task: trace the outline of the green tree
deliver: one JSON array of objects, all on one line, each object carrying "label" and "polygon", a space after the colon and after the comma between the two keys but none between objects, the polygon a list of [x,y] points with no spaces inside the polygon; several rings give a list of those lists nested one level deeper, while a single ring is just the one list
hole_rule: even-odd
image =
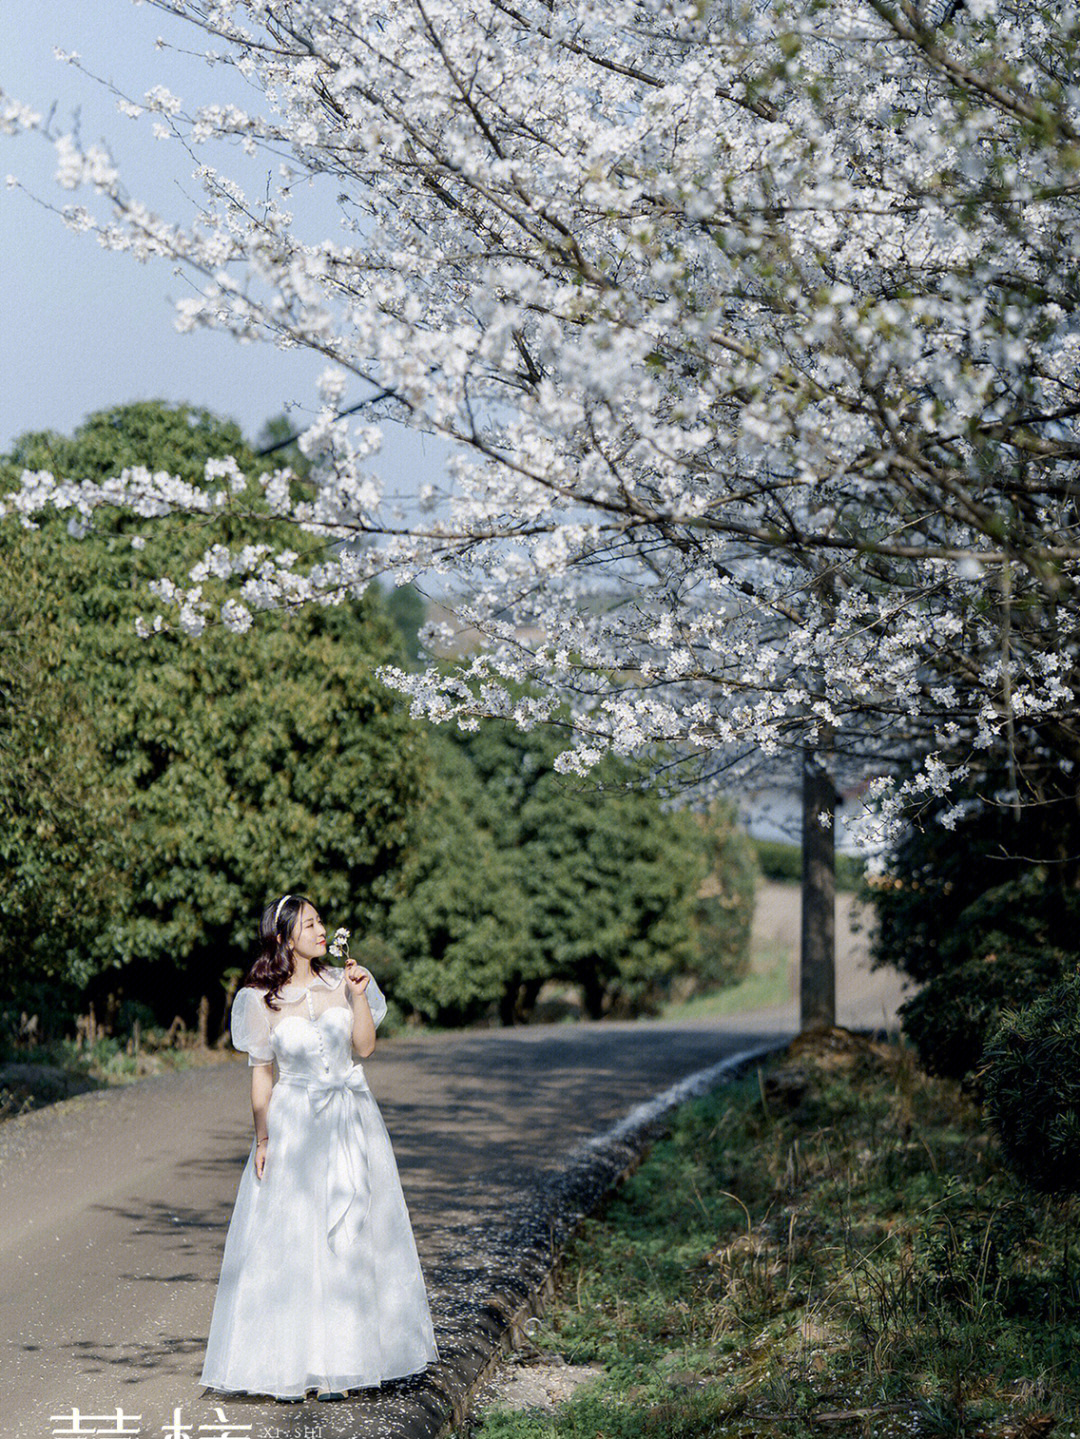
[{"label": "green tree", "polygon": [[[425,784],[424,743],[401,703],[373,679],[374,666],[400,654],[399,639],[376,589],[339,608],[310,607],[261,617],[253,634],[242,636],[216,625],[196,642],[177,634],[136,635],[135,616],[148,610],[146,581],[180,563],[189,567],[202,558],[206,533],[197,515],[151,526],[143,543],[138,517],[98,511],[93,534],[74,541],[65,515],[50,517],[20,538],[21,554],[41,572],[54,597],[61,643],[51,681],[85,695],[98,753],[95,789],[117,821],[118,870],[108,921],[47,959],[52,967],[90,969],[87,994],[148,1001],[166,1021],[178,1012],[190,1020],[201,995],[209,997],[215,1025],[224,1004],[223,973],[246,962],[258,909],[272,893],[301,886],[314,894],[329,921],[371,925],[388,904]],[[100,477],[132,464],[166,470],[198,485],[207,459],[233,453],[243,467],[259,464],[233,424],[201,410],[149,401],[92,415],[69,439],[49,433],[21,437],[0,473],[8,488],[19,470],[47,463],[63,473]],[[256,542],[275,537],[275,520],[263,509],[238,507],[217,539]]]},{"label": "green tree", "polygon": [[402,637],[405,652],[410,663],[416,665],[422,655],[418,632],[427,619],[427,601],[413,584],[406,584],[390,589],[387,594],[387,604],[388,610]]},{"label": "green tree", "polygon": [[[728,939],[736,952],[748,936],[734,928],[721,936],[702,922],[701,893],[710,869],[736,840],[687,813],[664,813],[654,792],[634,785],[632,768],[612,757],[601,768],[602,789],[556,774],[551,765],[561,743],[549,730],[521,731],[511,724],[488,721],[478,731],[438,730],[432,737],[439,783],[405,893],[389,914],[387,934],[398,956],[395,989],[416,1011],[449,1024],[496,1012],[505,1024],[527,1020],[545,980],[558,978],[578,985],[591,1016],[656,1012],[677,976],[697,974],[705,985],[728,976],[716,951]],[[725,873],[712,895],[739,893],[750,913],[753,867],[749,865],[750,896]],[[725,957],[738,970],[738,953]]]},{"label": "green tree", "polygon": [[691,992],[707,992],[743,980],[749,970],[751,927],[754,913],[756,885],[760,869],[755,842],[739,826],[736,806],[729,801],[715,800],[699,818],[707,865],[706,878],[693,907],[696,954]]},{"label": "green tree", "polygon": [[100,785],[101,763],[85,687],[75,679],[62,679],[63,637],[55,618],[55,591],[51,579],[19,545],[8,546],[0,573],[0,918],[6,939],[0,954],[0,976],[11,1019],[18,1020],[20,1008],[42,1015],[47,1000],[55,1004],[58,978],[74,985],[90,977],[82,955],[110,910],[120,875],[115,837],[117,826],[109,791]]},{"label": "green tree", "polygon": [[428,738],[434,755],[433,774],[419,835],[402,882],[400,897],[391,909],[379,938],[387,945],[380,954],[391,989],[403,1009],[448,1026],[480,1021],[504,1007],[504,997],[535,955],[531,951],[527,899],[520,885],[520,855],[502,844],[491,823],[483,785],[467,754],[437,731]]},{"label": "green tree", "polygon": [[265,422],[256,440],[254,448],[259,457],[268,459],[273,468],[289,467],[302,479],[307,479],[311,472],[311,463],[301,450],[296,438],[297,426],[285,412],[272,417]]}]

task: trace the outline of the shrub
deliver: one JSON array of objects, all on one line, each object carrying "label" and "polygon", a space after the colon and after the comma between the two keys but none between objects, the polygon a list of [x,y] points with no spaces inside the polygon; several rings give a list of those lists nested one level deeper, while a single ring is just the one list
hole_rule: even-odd
[{"label": "shrub", "polygon": [[930,1073],[960,1080],[972,1077],[986,1043],[1006,1009],[1033,1001],[1061,977],[1063,956],[1052,950],[1000,946],[996,949],[980,950],[977,956],[939,975],[899,1008],[904,1032],[916,1047],[923,1067]]},{"label": "shrub", "polygon": [[[802,850],[800,845],[781,841],[755,839],[751,841],[763,877],[772,881],[799,883],[802,877]],[[851,890],[857,888],[864,876],[865,866],[859,856],[836,853],[836,885],[838,890]]]},{"label": "shrub", "polygon": [[1068,969],[1080,920],[1080,896],[1064,863],[1036,864],[1024,856],[1049,852],[1053,836],[1042,830],[1049,822],[1037,805],[1017,822],[1010,813],[972,811],[952,834],[929,815],[925,829],[911,829],[890,855],[886,879],[863,891],[873,901],[878,921],[873,945],[874,963],[892,965],[924,987],[900,1008],[904,1029],[927,1071],[962,1080],[977,1068],[985,1044],[1004,1010],[1028,1004],[1061,978]]},{"label": "shrub", "polygon": [[1080,1191],[1080,1068],[1075,1061],[1080,1045],[1080,971],[1074,971],[1028,1006],[1007,1011],[985,1047],[980,1073],[983,1080],[986,1112],[999,1138],[1004,1160],[1022,1182],[1035,1191],[1048,1194],[1072,1194]]},{"label": "shrub", "polygon": [[[960,912],[949,931],[940,936],[941,969],[899,1010],[904,1029],[928,1072],[958,1079],[969,1077],[978,1065],[986,1043],[1004,1011],[1029,1004],[1062,978],[1070,963],[1070,952],[1062,941],[1066,926],[1067,897],[1048,888],[1044,870],[1035,866],[1019,878],[987,890]],[[1070,904],[1074,924],[1077,919],[1075,898]]]}]

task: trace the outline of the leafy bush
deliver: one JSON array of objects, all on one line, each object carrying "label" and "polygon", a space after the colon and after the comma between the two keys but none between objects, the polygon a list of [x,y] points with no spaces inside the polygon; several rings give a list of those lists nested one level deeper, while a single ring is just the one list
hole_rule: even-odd
[{"label": "leafy bush", "polygon": [[752,843],[756,858],[763,877],[776,882],[800,883],[802,868],[802,851],[799,845],[778,841],[763,840],[755,838]]},{"label": "leafy bush", "polygon": [[[754,838],[751,842],[762,876],[776,882],[800,883],[802,876],[802,849],[800,845],[779,841],[764,840]],[[865,865],[858,856],[836,853],[836,885],[838,890],[851,890],[859,887],[865,872]]]},{"label": "leafy bush", "polygon": [[1069,963],[1069,951],[1051,942],[1051,925],[1047,923],[1045,876],[1036,868],[1023,877],[986,892],[960,913],[953,932],[942,939],[943,954],[952,961],[899,1008],[905,1033],[914,1044],[925,1068],[932,1073],[959,1079],[970,1078],[979,1063],[985,1045],[1005,1010],[1031,1003],[1060,979]]},{"label": "leafy bush", "polygon": [[987,1114],[997,1132],[1005,1161],[1023,1183],[1042,1194],[1071,1194],[1080,1192],[1080,1067],[1076,1064],[1080,1043],[1080,972],[1075,970],[1031,1004],[1005,1013],[983,1052],[981,1069]]},{"label": "leafy bush", "polygon": [[927,808],[922,827],[912,827],[890,853],[885,878],[863,887],[878,916],[873,943],[874,963],[891,965],[923,987],[900,1008],[905,1031],[928,1071],[963,1079],[977,1069],[984,1045],[1003,1011],[1030,1003],[1066,973],[1080,927],[1080,889],[1068,857],[1080,852],[1075,803],[1030,805],[1016,814],[1008,807],[983,804],[976,796],[995,793],[1008,779],[989,765],[969,781],[970,810],[952,830],[937,822],[937,816],[957,795]]},{"label": "leafy bush", "polygon": [[904,1032],[915,1045],[923,1065],[929,1073],[972,1082],[972,1076],[988,1038],[1009,1006],[1034,1000],[1060,976],[1060,967],[1051,951],[1009,951],[972,960],[940,976],[899,1008]]}]

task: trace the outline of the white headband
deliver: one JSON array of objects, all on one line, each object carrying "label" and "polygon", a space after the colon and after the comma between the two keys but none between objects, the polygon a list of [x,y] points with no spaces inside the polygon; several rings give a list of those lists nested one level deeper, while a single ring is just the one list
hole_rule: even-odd
[{"label": "white headband", "polygon": [[274,918],[274,926],[276,927],[279,919],[281,910],[286,901],[291,897],[288,893],[282,897],[277,906]]}]

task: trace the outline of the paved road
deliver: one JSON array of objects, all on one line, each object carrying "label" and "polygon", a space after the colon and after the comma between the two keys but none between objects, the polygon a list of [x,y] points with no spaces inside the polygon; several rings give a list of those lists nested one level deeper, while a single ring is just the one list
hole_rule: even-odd
[{"label": "paved road", "polygon": [[[3,1439],[49,1439],[60,1426],[49,1415],[81,1413],[142,1415],[142,1436],[158,1435],[179,1406],[193,1438],[216,1411],[197,1383],[227,1224],[250,1141],[249,1069],[239,1061],[79,1097],[9,1122],[0,1129],[0,1338],[3,1344]],[[580,1139],[605,1129],[633,1106],[679,1078],[767,1035],[739,1034],[705,1026],[588,1024],[401,1039],[386,1043],[364,1064],[394,1143],[441,1344],[458,1289],[483,1277],[469,1269],[477,1232],[499,1220]],[[268,1401],[228,1402],[228,1417],[297,1433],[294,1410]]]},{"label": "paved road", "polygon": [[[350,1432],[344,1406],[228,1400],[227,1416],[250,1429],[213,1429],[218,1403],[198,1383],[227,1225],[250,1142],[249,1070],[239,1059],[218,1066],[144,1080],[133,1087],[83,1095],[0,1125],[0,1434],[3,1439],[52,1439],[78,1406],[85,1433],[163,1436],[177,1409],[185,1424],[171,1438],[330,1439]],[[385,1040],[364,1065],[391,1135],[428,1285],[440,1348],[453,1346],[454,1316],[467,1294],[483,1288],[485,1241],[545,1175],[558,1170],[577,1141],[605,1130],[632,1108],[690,1072],[794,1030],[794,1011],[789,1009],[727,1022],[574,1024]],[[859,987],[869,987],[871,1010],[881,997],[856,964],[841,967],[841,1016],[856,1013]],[[142,1423],[125,1428],[116,1422],[117,1405]]]}]

